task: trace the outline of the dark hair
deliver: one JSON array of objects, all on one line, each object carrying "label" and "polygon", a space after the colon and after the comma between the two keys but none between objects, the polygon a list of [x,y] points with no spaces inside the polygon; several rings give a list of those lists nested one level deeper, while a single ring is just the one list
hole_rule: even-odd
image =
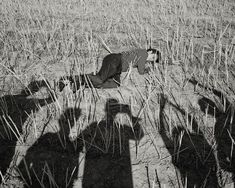
[{"label": "dark hair", "polygon": [[152,53],[157,53],[157,50],[153,48],[149,48],[148,50],[147,48],[147,52],[152,51]]},{"label": "dark hair", "polygon": [[152,53],[157,54],[157,58],[155,62],[158,63],[159,63],[161,59],[161,55],[160,51],[153,48],[149,48],[148,50],[147,48],[147,52],[151,51]]}]

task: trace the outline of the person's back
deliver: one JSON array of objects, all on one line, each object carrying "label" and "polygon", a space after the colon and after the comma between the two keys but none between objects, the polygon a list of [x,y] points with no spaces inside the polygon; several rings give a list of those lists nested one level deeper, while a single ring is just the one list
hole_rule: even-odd
[{"label": "person's back", "polygon": [[148,54],[146,49],[136,49],[134,50],[121,52],[122,70],[122,72],[126,72],[130,66],[131,65],[133,67],[137,67],[140,74],[144,74],[145,68],[145,64],[147,60]]}]

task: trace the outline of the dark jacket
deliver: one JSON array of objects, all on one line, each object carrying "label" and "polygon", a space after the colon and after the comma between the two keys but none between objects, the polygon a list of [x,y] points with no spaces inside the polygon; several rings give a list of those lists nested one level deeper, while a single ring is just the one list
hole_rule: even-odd
[{"label": "dark jacket", "polygon": [[145,65],[148,55],[147,50],[145,49],[134,49],[136,50],[122,52],[121,54],[122,66],[122,71],[125,72],[127,71],[130,65],[131,63],[132,65],[132,67],[137,67],[138,69],[139,74],[144,74],[145,70]]}]

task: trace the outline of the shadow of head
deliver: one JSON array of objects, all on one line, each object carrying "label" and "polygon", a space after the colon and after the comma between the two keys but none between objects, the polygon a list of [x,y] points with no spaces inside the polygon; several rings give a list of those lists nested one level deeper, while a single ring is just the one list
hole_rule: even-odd
[{"label": "shadow of head", "polygon": [[186,131],[187,130],[183,127],[179,126],[178,127],[174,127],[172,130],[172,137],[174,138],[178,137],[178,136]]},{"label": "shadow of head", "polygon": [[79,108],[70,108],[66,109],[64,113],[60,116],[59,121],[60,131],[64,133],[66,135],[68,135],[70,133],[70,129],[73,127],[80,116],[81,114],[81,109]]},{"label": "shadow of head", "polygon": [[131,115],[131,111],[129,105],[119,103],[119,101],[117,99],[111,98],[107,100],[105,107],[105,111],[108,116],[110,116],[114,117],[119,113],[124,113],[130,115]]},{"label": "shadow of head", "polygon": [[201,111],[212,116],[217,116],[221,114],[222,113],[217,106],[213,101],[205,97],[204,97],[200,99],[199,98],[198,102]]}]

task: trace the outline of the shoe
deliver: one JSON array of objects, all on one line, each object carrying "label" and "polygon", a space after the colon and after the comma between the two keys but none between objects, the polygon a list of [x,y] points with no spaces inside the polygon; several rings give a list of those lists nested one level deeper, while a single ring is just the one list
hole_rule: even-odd
[{"label": "shoe", "polygon": [[68,85],[69,83],[70,85],[70,80],[69,82],[68,77],[61,77],[57,84],[60,92],[64,89],[64,87]]}]

